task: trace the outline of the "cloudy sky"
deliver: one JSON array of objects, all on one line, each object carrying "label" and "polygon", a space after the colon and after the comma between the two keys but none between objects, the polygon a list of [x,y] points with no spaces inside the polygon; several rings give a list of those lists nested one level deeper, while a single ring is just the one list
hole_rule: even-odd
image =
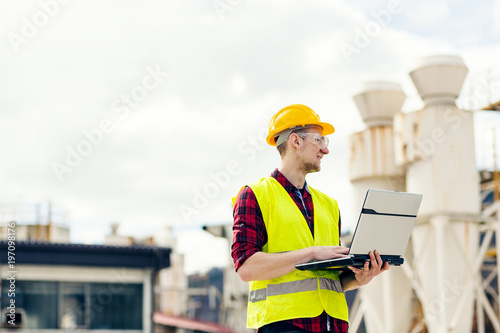
[{"label": "cloudy sky", "polygon": [[[479,78],[492,69],[500,74],[500,0],[346,1],[253,0],[100,1],[38,0],[40,1],[0,1],[0,119],[1,133],[0,198],[4,203],[50,201],[66,213],[65,222],[71,229],[71,238],[74,242],[101,243],[113,220],[121,224],[119,231],[123,235],[148,236],[167,226],[173,226],[182,248],[189,256],[202,255],[187,244],[192,241],[204,244],[203,254],[215,257],[216,264],[226,261],[226,244],[199,230],[200,225],[230,223],[232,218],[231,199],[242,185],[269,174],[279,163],[278,153],[263,142],[271,115],[284,106],[295,103],[307,104],[338,129],[331,139],[331,153],[323,161],[323,171],[307,177],[310,184],[336,198],[340,203],[345,229],[352,225],[355,207],[349,181],[347,140],[349,135],[365,127],[351,98],[358,85],[366,81],[381,80],[399,82],[409,97],[402,110],[413,111],[422,105],[407,73],[421,56],[449,54],[462,56],[469,69],[469,78]],[[495,114],[477,114],[491,124],[499,123]],[[480,152],[477,163],[488,161]],[[478,138],[479,143],[488,141],[482,133]]]}]

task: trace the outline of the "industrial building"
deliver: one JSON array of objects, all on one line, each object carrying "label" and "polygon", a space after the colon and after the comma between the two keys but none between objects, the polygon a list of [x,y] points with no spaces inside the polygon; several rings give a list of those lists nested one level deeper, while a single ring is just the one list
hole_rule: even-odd
[{"label": "industrial building", "polygon": [[410,76],[424,104],[421,110],[404,113],[400,110],[406,95],[396,82],[369,82],[353,97],[367,128],[362,132],[353,134],[350,139],[351,163],[351,181],[354,187],[356,203],[360,201],[364,192],[371,188],[422,193],[424,197],[405,257],[405,265],[393,268],[359,291],[357,306],[351,310],[351,326],[354,332],[363,318],[368,332],[462,332],[500,330],[498,315],[498,287],[493,300],[485,291],[492,276],[485,282],[481,273],[486,253],[491,247],[490,240],[498,225],[496,209],[491,206],[481,212],[480,179],[476,164],[473,110],[459,110],[456,103],[468,70],[461,57],[444,55],[421,58],[410,72]]},{"label": "industrial building", "polygon": [[[500,331],[497,253],[496,233],[499,228],[498,175],[495,167],[490,170],[477,170],[476,161],[474,123],[474,112],[480,109],[498,111],[500,94],[492,88],[500,76],[470,82],[470,92],[464,99],[467,110],[458,108],[456,103],[469,70],[460,56],[439,55],[420,58],[410,72],[410,76],[423,103],[423,109],[410,112],[400,111],[407,97],[400,84],[396,82],[379,81],[363,83],[353,97],[355,103],[366,126],[365,130],[351,135],[349,139],[350,163],[350,178],[354,192],[353,202],[361,203],[368,188],[424,194],[424,199],[405,256],[405,264],[391,269],[355,293],[355,298],[350,307],[350,332],[483,332]],[[226,324],[243,332],[246,292],[230,264],[226,271],[224,295],[228,300],[226,311],[232,314]],[[230,226],[205,227],[215,235],[232,239]],[[348,243],[351,235],[343,235],[343,245]]]},{"label": "industrial building", "polygon": [[69,229],[58,216],[54,215],[50,203],[38,203],[18,202],[3,205],[1,209],[3,222],[0,231],[0,253],[3,258],[14,257],[0,263],[1,290],[0,303],[2,309],[0,327],[17,332],[65,332],[69,330],[83,332],[134,332],[153,333],[221,332],[236,333],[229,328],[219,325],[216,320],[220,303],[212,311],[212,317],[200,316],[200,311],[191,313],[199,305],[194,302],[207,298],[214,289],[188,285],[188,278],[184,271],[184,259],[182,254],[176,252],[176,241],[169,226],[161,229],[151,237],[141,238],[119,235],[119,223],[111,223],[111,233],[106,236],[103,245],[70,244]]},{"label": "industrial building", "polygon": [[[73,330],[103,331],[151,332],[154,298],[154,278],[159,270],[169,267],[170,249],[146,247],[125,247],[17,241],[15,251],[16,263],[12,266],[3,263],[0,267],[0,274],[2,278],[2,327],[14,329],[18,332],[39,332],[49,329],[62,331]],[[8,241],[1,241],[0,246],[0,254],[7,259]],[[15,304],[15,321],[11,323],[10,311],[9,304]]]}]

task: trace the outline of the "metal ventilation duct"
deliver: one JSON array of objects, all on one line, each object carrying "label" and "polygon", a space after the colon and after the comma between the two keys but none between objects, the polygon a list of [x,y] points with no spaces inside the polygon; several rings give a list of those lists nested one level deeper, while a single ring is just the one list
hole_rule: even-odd
[{"label": "metal ventilation duct", "polygon": [[406,96],[399,84],[391,82],[376,81],[374,82],[368,82],[361,85],[358,91],[353,97],[364,122],[366,123],[367,127],[382,126],[391,126],[393,122],[393,116],[400,111],[403,104],[406,98]]},{"label": "metal ventilation duct", "polygon": [[424,102],[425,106],[436,105],[438,104],[443,105],[455,105],[455,101],[460,92],[468,70],[462,58],[458,56],[446,55],[437,55],[422,58],[418,61],[414,69],[410,72],[410,76],[420,96]]}]

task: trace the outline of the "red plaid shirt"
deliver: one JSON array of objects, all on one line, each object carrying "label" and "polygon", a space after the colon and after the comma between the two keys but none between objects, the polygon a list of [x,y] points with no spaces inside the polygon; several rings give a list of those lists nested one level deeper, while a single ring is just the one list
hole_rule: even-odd
[{"label": "red plaid shirt", "polygon": [[[246,260],[255,253],[261,251],[263,247],[267,242],[267,234],[261,211],[253,191],[247,186],[240,191],[235,204],[233,214],[234,218],[233,233],[232,256],[236,272]],[[306,219],[313,236],[314,234],[314,212],[312,200],[306,184],[303,190],[298,189],[280,172],[276,168],[271,175],[283,186],[297,205]],[[324,311],[320,316],[313,318],[303,318],[288,320],[282,323],[292,324],[305,330],[316,333],[321,332],[327,332],[344,333],[348,331],[348,322],[331,317]],[[339,236],[341,229],[340,216],[339,218]]]}]

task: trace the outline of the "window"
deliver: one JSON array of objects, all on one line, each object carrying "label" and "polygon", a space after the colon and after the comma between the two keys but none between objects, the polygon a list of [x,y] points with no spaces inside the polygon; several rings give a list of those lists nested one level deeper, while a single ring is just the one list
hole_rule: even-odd
[{"label": "window", "polygon": [[92,307],[91,312],[90,329],[142,329],[142,293],[143,295],[142,285],[120,284],[101,284],[95,283],[91,284],[90,295]]},{"label": "window", "polygon": [[60,283],[59,302],[60,328],[66,329],[87,328],[88,326],[88,310],[89,306],[88,297],[87,298],[89,284],[79,283]]},{"label": "window", "polygon": [[[142,329],[143,323],[142,319],[143,309],[143,284],[105,283],[75,283],[44,281],[22,281],[16,280],[16,308],[24,310],[23,323],[23,328],[38,329],[137,329]],[[4,310],[10,300],[7,294],[9,287],[8,281],[2,280],[1,306]]]},{"label": "window", "polygon": [[[57,282],[35,281],[22,281],[16,280],[15,297],[14,296],[17,311],[25,310],[22,318],[23,328],[57,328],[57,305],[58,297]],[[8,297],[9,282],[2,279],[2,292],[1,301],[2,309],[6,308],[11,298]]]}]

